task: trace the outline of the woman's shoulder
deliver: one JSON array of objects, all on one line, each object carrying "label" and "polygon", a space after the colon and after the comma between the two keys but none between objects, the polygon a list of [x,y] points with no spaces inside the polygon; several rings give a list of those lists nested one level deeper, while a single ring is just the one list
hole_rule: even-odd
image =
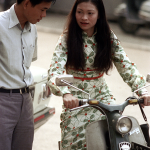
[{"label": "woman's shoulder", "polygon": [[59,41],[65,42],[67,38],[67,34],[68,33],[64,32],[59,36]]},{"label": "woman's shoulder", "polygon": [[111,32],[110,36],[112,40],[118,40],[117,36],[116,35],[112,29]]},{"label": "woman's shoulder", "polygon": [[60,34],[59,38],[62,39],[66,39],[67,37],[67,33],[66,32],[62,32],[64,33]]},{"label": "woman's shoulder", "polygon": [[63,47],[66,47],[67,43],[67,33],[65,32],[63,32],[59,37],[56,45],[59,45]]}]

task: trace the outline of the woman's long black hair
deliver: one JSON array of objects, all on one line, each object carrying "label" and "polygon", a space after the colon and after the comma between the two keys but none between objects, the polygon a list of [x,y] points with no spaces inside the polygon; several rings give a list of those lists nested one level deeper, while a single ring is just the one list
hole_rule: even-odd
[{"label": "woman's long black hair", "polygon": [[111,39],[110,37],[111,31],[107,22],[106,18],[104,5],[102,0],[76,0],[68,17],[68,20],[65,31],[67,31],[67,41],[68,56],[66,66],[66,68],[72,67],[77,70],[80,69],[84,70],[85,64],[85,58],[84,54],[83,47],[82,30],[77,23],[75,15],[76,13],[77,6],[79,3],[86,2],[90,2],[96,6],[98,10],[99,14],[99,20],[98,18],[95,28],[96,26],[97,34],[94,36],[96,36],[97,48],[97,52],[94,61],[93,67],[94,67],[101,72],[102,71],[103,71],[107,74],[109,70],[110,69],[111,69],[113,65],[112,64],[111,43]]}]

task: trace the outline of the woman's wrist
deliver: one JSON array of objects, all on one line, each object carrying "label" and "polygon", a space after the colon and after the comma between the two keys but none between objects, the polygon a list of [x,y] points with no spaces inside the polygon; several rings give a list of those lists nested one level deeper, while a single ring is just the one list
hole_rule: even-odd
[{"label": "woman's wrist", "polygon": [[148,95],[148,92],[146,91],[144,92],[142,92],[141,96]]},{"label": "woman's wrist", "polygon": [[67,93],[63,94],[63,98],[66,94],[67,95],[72,93]]}]

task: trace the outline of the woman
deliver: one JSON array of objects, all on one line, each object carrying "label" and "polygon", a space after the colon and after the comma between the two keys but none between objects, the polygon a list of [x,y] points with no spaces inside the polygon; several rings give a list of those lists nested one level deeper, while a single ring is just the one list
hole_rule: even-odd
[{"label": "woman", "polygon": [[[55,78],[60,75],[66,72],[73,75],[75,79],[74,85],[79,88],[84,90],[90,94],[91,98],[95,98],[100,101],[104,103],[109,105],[115,103],[115,99],[111,93],[107,85],[103,76],[105,72],[107,74],[114,64],[118,70],[118,71],[126,83],[134,90],[145,85],[145,78],[141,76],[136,68],[135,64],[130,62],[129,58],[127,57],[116,36],[110,29],[106,19],[104,7],[102,0],[76,0],[68,18],[68,22],[66,28],[64,32],[60,37],[57,44],[52,60],[49,71],[49,85],[51,89],[54,94],[59,96],[63,96],[64,107],[63,111],[61,115],[61,126],[62,134],[61,149],[66,150],[86,150],[85,133],[85,129],[88,124],[96,120],[105,119],[105,117],[100,112],[93,108],[80,109],[69,113],[69,109],[76,107],[79,105],[78,99],[88,98],[88,95],[69,87],[57,87],[55,84]],[[136,94],[140,95],[147,94],[145,89]],[[145,105],[149,105],[147,101],[149,97],[145,95]]]}]

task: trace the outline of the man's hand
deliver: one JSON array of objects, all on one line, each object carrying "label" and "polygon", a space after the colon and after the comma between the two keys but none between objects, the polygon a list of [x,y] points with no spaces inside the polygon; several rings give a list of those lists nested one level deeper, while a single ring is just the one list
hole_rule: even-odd
[{"label": "man's hand", "polygon": [[67,108],[71,109],[79,106],[79,102],[78,97],[77,99],[76,97],[72,96],[72,94],[67,93],[69,94],[64,94],[63,98],[64,106]]}]

